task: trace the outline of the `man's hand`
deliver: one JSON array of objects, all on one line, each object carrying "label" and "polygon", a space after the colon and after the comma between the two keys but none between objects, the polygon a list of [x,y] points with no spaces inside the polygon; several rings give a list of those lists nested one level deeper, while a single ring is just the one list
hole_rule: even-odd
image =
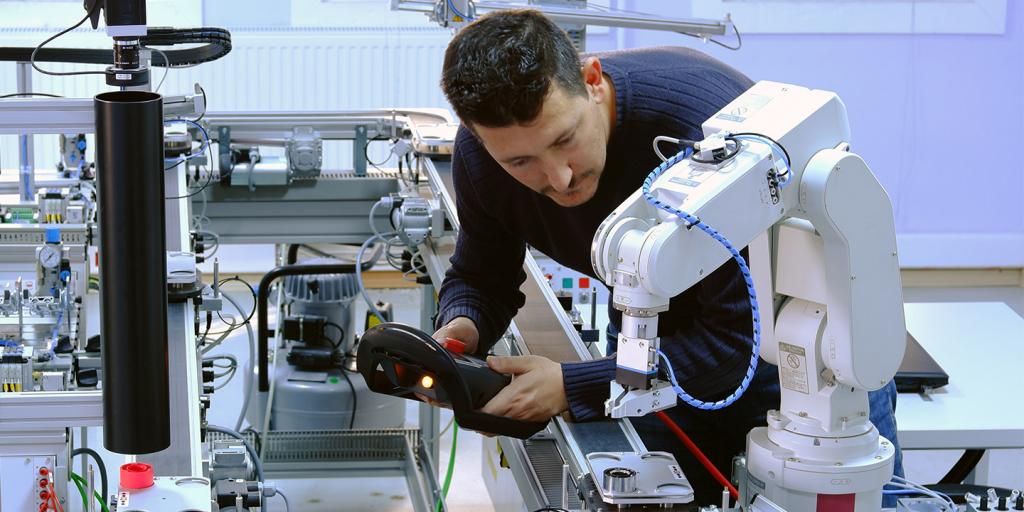
[{"label": "man's hand", "polygon": [[469,317],[458,317],[453,319],[439,329],[433,334],[433,338],[439,342],[444,342],[446,338],[453,338],[463,342],[465,345],[465,354],[474,354],[479,344],[479,332],[474,322]]},{"label": "man's hand", "polygon": [[524,421],[547,421],[552,417],[565,411],[568,407],[563,385],[561,365],[541,356],[512,356],[508,357],[490,356],[487,361],[490,368],[501,373],[513,375],[513,381],[483,407],[482,412]]}]

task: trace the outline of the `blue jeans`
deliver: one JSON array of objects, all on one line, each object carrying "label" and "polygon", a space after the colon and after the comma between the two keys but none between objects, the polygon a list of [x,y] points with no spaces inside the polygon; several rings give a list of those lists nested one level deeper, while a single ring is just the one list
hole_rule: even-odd
[{"label": "blue jeans", "polygon": [[[746,435],[752,428],[766,426],[766,412],[770,409],[778,409],[780,402],[780,387],[777,367],[761,360],[751,384],[741,398],[728,407],[717,411],[704,411],[682,404],[665,411],[690,437],[719,470],[728,478],[731,474],[731,461],[734,456],[745,451]],[[695,503],[702,505],[720,504],[722,488],[655,415],[630,419],[649,451],[666,451],[674,454],[695,491]],[[882,435],[894,443],[896,450],[895,473],[903,477],[902,456],[896,434],[895,408],[897,395],[895,383],[891,382],[882,389],[869,393],[870,419]],[[883,507],[896,507],[896,496],[884,496]]]}]

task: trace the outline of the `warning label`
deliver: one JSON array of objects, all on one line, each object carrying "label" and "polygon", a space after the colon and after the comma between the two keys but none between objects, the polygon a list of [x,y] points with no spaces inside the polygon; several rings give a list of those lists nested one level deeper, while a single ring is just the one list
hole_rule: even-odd
[{"label": "warning label", "polygon": [[781,342],[779,344],[779,368],[781,380],[781,384],[784,388],[808,394],[809,393],[806,357],[805,348]]}]

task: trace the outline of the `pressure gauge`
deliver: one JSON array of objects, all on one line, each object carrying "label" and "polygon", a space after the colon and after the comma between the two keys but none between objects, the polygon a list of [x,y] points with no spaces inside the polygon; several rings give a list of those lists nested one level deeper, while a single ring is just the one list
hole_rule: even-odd
[{"label": "pressure gauge", "polygon": [[61,259],[61,252],[60,248],[52,245],[44,245],[40,250],[38,254],[38,260],[41,266],[47,269],[56,269],[60,265]]}]

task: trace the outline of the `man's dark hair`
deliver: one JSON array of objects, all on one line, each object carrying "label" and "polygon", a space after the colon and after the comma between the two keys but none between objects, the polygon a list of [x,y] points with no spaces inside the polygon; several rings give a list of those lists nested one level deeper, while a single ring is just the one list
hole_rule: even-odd
[{"label": "man's dark hair", "polygon": [[554,81],[570,95],[585,95],[586,91],[580,72],[580,58],[567,34],[539,11],[524,9],[498,11],[483,16],[459,32],[448,45],[445,55],[441,85],[446,96],[463,123],[494,127],[501,127],[533,121],[538,116]]}]

